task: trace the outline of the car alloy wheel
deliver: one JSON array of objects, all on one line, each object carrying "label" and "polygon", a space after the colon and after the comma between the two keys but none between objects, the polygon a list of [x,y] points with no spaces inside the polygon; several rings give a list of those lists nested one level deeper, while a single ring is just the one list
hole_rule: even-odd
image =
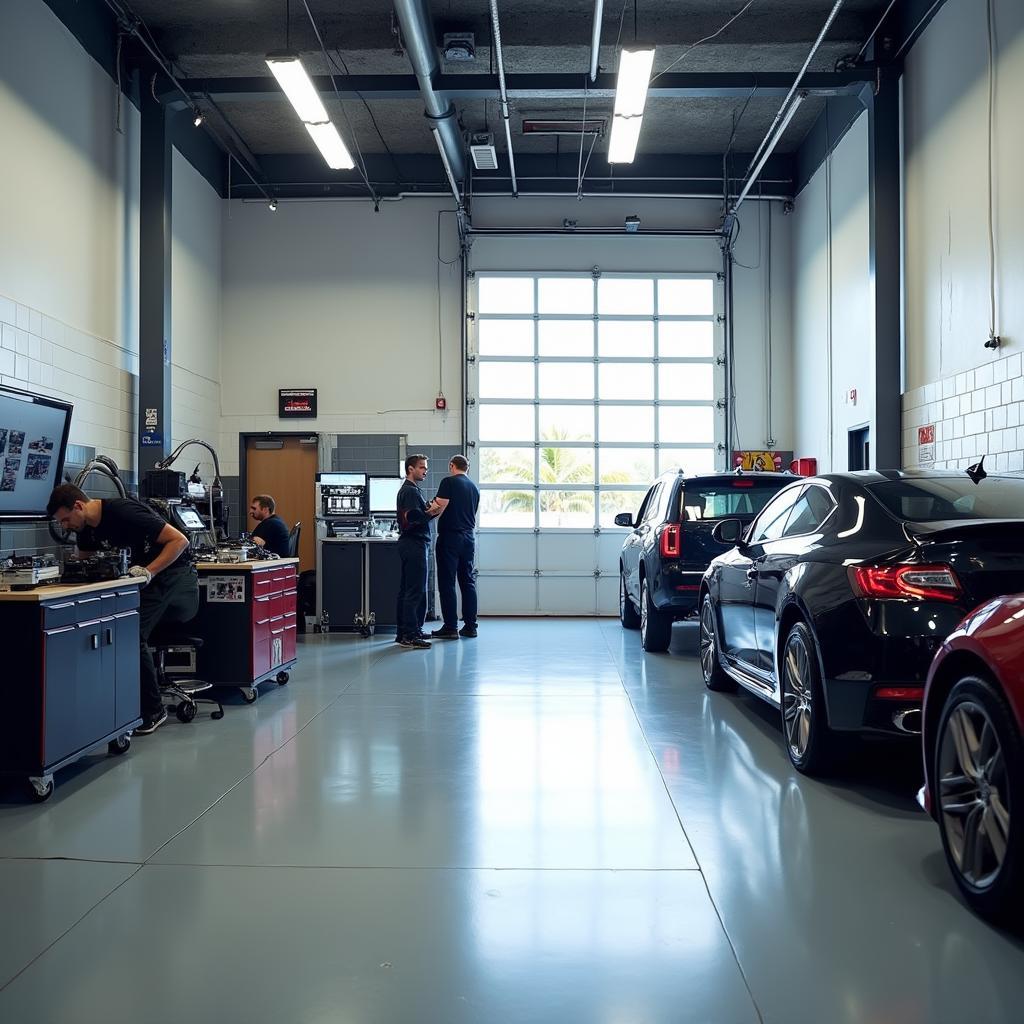
[{"label": "car alloy wheel", "polygon": [[796,762],[802,761],[809,747],[813,722],[813,693],[808,652],[802,636],[795,632],[790,634],[785,648],[783,665],[784,683],[782,697],[782,708],[786,739],[792,759]]},{"label": "car alloy wheel", "polygon": [[699,632],[699,653],[703,676],[706,684],[711,678],[717,661],[717,648],[713,618],[714,613],[709,599],[705,599],[701,612]]},{"label": "car alloy wheel", "polygon": [[662,652],[667,650],[670,645],[671,639],[672,620],[671,616],[658,610],[652,603],[647,581],[645,578],[641,584],[640,617],[641,645],[646,652]]},{"label": "car alloy wheel", "polygon": [[619,614],[621,626],[627,629],[637,629],[640,625],[640,616],[627,592],[624,573],[620,570],[619,589]]},{"label": "car alloy wheel", "polygon": [[986,710],[977,701],[965,700],[956,705],[945,721],[938,749],[938,783],[939,805],[943,826],[954,867],[968,886],[981,890],[990,887],[999,873],[1006,858],[1010,829],[1010,809],[1008,803],[1008,783],[1004,753],[993,723]]}]

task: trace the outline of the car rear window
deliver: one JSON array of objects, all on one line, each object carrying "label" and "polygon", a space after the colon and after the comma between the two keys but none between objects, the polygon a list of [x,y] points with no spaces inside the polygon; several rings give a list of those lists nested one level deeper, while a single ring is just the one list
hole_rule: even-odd
[{"label": "car rear window", "polygon": [[869,489],[888,511],[901,520],[916,522],[991,519],[1024,519],[1024,479],[989,477],[976,484],[966,475],[962,478],[932,478],[888,481],[869,485]]},{"label": "car rear window", "polygon": [[793,482],[793,477],[781,476],[776,480],[772,479],[730,476],[719,480],[706,480],[686,481],[681,500],[683,521],[694,521],[756,515],[781,488]]}]

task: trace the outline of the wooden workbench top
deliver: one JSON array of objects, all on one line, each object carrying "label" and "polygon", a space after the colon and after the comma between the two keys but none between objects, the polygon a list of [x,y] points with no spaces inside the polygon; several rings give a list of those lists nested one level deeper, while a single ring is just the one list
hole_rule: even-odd
[{"label": "wooden workbench top", "polygon": [[224,563],[212,562],[196,562],[197,571],[249,571],[263,569],[271,569],[286,565],[296,565],[300,562],[298,557],[286,558],[252,561]]},{"label": "wooden workbench top", "polygon": [[69,585],[59,584],[42,584],[31,589],[6,591],[0,592],[0,602],[38,602],[63,599],[73,599],[89,593],[132,586],[142,586],[143,580],[137,577],[122,577],[113,580],[91,583]]}]

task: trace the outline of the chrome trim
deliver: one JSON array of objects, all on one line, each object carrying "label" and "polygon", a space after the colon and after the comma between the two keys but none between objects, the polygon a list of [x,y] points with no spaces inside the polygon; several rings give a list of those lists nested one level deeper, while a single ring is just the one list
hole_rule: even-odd
[{"label": "chrome trim", "polygon": [[[893,714],[892,721],[895,728],[904,733],[914,735],[920,735],[922,731],[922,707],[915,707],[902,710]],[[907,719],[911,716],[917,716],[917,720],[912,720],[908,725]]]}]

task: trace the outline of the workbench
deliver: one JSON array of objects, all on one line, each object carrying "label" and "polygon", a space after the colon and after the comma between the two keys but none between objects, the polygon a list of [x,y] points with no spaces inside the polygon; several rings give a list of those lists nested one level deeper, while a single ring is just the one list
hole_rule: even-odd
[{"label": "workbench", "polygon": [[282,686],[290,680],[289,670],[296,664],[298,557],[244,562],[197,562],[200,591],[200,609],[188,629],[204,641],[197,653],[197,676],[213,685],[239,688],[247,704],[256,701],[260,683],[273,679]]},{"label": "workbench", "polygon": [[53,793],[54,773],[99,744],[107,743],[109,753],[116,756],[129,750],[131,730],[140,724],[139,578],[127,577],[116,580],[76,585],[44,584],[32,588],[0,592],[0,633],[4,638],[5,668],[2,687],[4,713],[0,717],[0,772],[28,779],[30,796],[37,801],[45,800]]}]

